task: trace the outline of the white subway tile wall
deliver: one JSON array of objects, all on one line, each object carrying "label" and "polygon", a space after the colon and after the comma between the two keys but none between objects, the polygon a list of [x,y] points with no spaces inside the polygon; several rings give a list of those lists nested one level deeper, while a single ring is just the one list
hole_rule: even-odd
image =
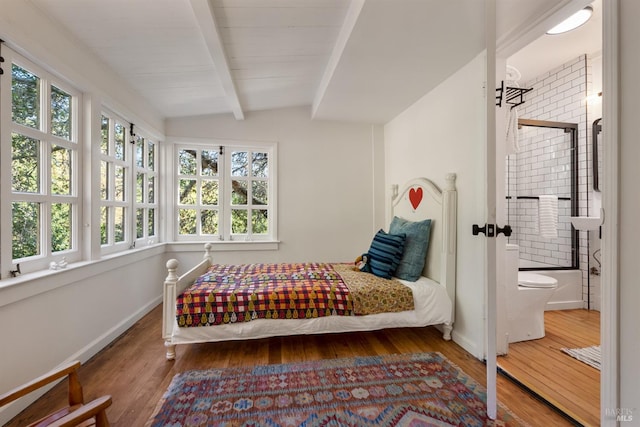
[{"label": "white subway tile wall", "polygon": [[[536,196],[548,194],[566,198],[571,198],[571,135],[560,129],[522,127],[519,132],[520,152],[507,156],[506,177],[508,220],[514,231],[509,241],[520,245],[520,258],[553,266],[570,267],[572,258],[571,231],[571,202],[567,200],[558,200],[558,238],[548,239],[540,237],[538,230],[538,200],[517,199],[518,196]],[[592,83],[592,74],[588,55],[581,56],[526,83],[520,82],[521,86],[534,89],[525,95],[525,103],[517,107],[519,118],[525,119],[572,123],[578,124],[578,191],[579,215],[586,216],[591,202],[591,164],[587,162],[591,157],[591,123],[587,123],[587,91]],[[587,301],[588,261],[588,245],[587,232],[581,231],[579,238],[579,262],[583,275],[583,300]]]}]

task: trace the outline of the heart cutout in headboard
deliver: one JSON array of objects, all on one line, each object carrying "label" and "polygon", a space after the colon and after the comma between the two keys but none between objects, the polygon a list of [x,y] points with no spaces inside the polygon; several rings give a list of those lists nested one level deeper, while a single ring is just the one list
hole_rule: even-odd
[{"label": "heart cutout in headboard", "polygon": [[414,210],[419,206],[423,197],[423,191],[422,187],[418,187],[417,189],[411,188],[409,191],[409,200]]}]

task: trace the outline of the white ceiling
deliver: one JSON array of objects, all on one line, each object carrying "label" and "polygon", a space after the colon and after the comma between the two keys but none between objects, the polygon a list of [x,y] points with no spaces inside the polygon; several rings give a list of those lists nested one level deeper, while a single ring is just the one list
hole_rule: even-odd
[{"label": "white ceiling", "polygon": [[[126,81],[166,118],[210,114],[229,113],[240,119],[256,110],[295,106],[311,106],[314,118],[385,123],[484,50],[484,2],[476,0],[28,0],[65,28]],[[498,37],[524,24],[534,15],[555,7],[557,0],[498,0]],[[515,64],[524,75],[533,65],[514,56]],[[550,54],[533,60],[534,66],[543,63]],[[553,49],[560,49],[558,37],[553,43]],[[580,0],[563,0],[568,4]],[[576,46],[581,40],[571,41]]]},{"label": "white ceiling", "polygon": [[594,8],[594,13],[589,21],[573,31],[559,35],[543,35],[539,38],[510,57],[506,63],[517,68],[521,75],[520,83],[525,83],[584,54],[596,56],[600,55],[602,51],[602,0],[596,0],[590,5]]}]

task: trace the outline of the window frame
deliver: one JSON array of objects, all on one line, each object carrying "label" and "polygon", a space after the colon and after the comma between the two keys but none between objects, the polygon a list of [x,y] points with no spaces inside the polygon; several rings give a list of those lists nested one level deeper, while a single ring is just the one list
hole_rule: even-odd
[{"label": "window frame", "polygon": [[[146,132],[139,130],[121,115],[106,107],[102,107],[100,114],[100,146],[95,148],[98,152],[100,175],[98,187],[100,193],[94,202],[98,207],[98,216],[101,231],[103,223],[103,208],[109,208],[108,218],[107,243],[102,242],[102,232],[98,233],[100,251],[101,255],[107,255],[154,244],[160,240],[159,233],[160,206],[159,201],[159,142],[147,136]],[[120,167],[124,170],[123,186],[123,199],[119,200],[111,196],[106,199],[102,198],[102,166],[105,161],[112,167]],[[144,209],[146,213],[150,209],[154,209],[155,214],[154,227],[154,235],[150,237],[148,227],[148,215],[143,218],[143,237],[137,237],[137,215],[138,209]],[[144,151],[142,168],[137,163],[137,143],[140,139],[144,140],[146,148],[150,142],[154,145],[153,159],[154,169],[149,169],[149,162],[148,151]],[[116,214],[114,209],[125,208],[123,217],[124,223],[123,227],[124,237],[122,241],[115,241]],[[123,158],[118,160],[116,153],[115,128],[116,124],[120,124],[124,131]],[[105,117],[109,119],[108,153],[104,153],[102,149],[103,136],[102,131],[102,124]],[[112,195],[116,194],[116,171],[107,173],[107,194]],[[137,202],[137,178],[138,172],[144,174],[143,197],[143,202]],[[154,202],[150,203],[148,197],[148,176],[154,176]]]},{"label": "window frame", "polygon": [[[278,241],[277,222],[277,142],[245,141],[187,138],[171,138],[169,142],[172,146],[170,157],[172,181],[170,195],[172,213],[170,234],[175,242],[198,242],[203,241],[223,243],[239,243],[246,244]],[[230,174],[231,155],[233,151],[267,152],[269,173],[266,179],[268,183],[267,199],[268,221],[268,233],[262,234],[237,234],[231,233],[231,186],[232,178]],[[179,154],[182,149],[198,150],[199,154],[202,150],[219,151],[222,146],[223,153],[218,159],[218,205],[203,205],[199,201],[192,205],[187,205],[180,203],[180,179],[185,176],[196,179],[199,186],[203,178],[200,174],[200,164],[196,161],[197,176],[181,175],[179,168]],[[191,206],[199,212],[203,210],[210,209],[214,206],[219,210],[218,234],[201,234],[199,216],[196,221],[196,234],[180,234],[180,207]],[[251,204],[242,209],[252,209]]]},{"label": "window frame", "polygon": [[[96,148],[98,151],[100,176],[99,181],[99,192],[95,204],[98,208],[99,226],[101,231],[99,235],[99,244],[102,255],[109,254],[125,250],[132,246],[132,197],[133,184],[132,179],[132,161],[133,151],[130,144],[129,123],[121,116],[107,108],[102,108],[100,115],[100,146]],[[119,159],[116,155],[116,143],[115,128],[118,123],[123,127],[123,158]],[[115,211],[120,208],[126,209],[122,218],[124,224],[122,228],[124,236],[123,240],[116,240],[116,215]],[[115,199],[117,180],[115,170],[120,166],[123,170],[122,200]],[[108,133],[108,150],[105,154],[102,149],[103,138],[102,131],[103,117],[109,118]],[[103,208],[108,208],[107,217],[106,243],[102,242]],[[107,199],[103,198],[103,163],[108,163],[106,189]]]},{"label": "window frame", "polygon": [[[160,216],[159,207],[159,198],[160,194],[159,187],[159,154],[160,145],[155,139],[147,137],[144,132],[136,131],[134,148],[133,149],[133,172],[136,178],[132,179],[134,187],[132,195],[133,207],[133,226],[132,233],[135,233],[134,242],[134,247],[141,247],[154,244],[159,241],[159,220]],[[138,238],[137,231],[137,213],[140,208],[144,210],[142,227],[143,231],[143,235]],[[144,146],[143,155],[143,166],[138,165],[137,160],[137,144],[142,139]],[[137,194],[138,187],[137,174],[143,174],[142,195],[142,201],[138,201]],[[149,223],[149,210],[153,210],[154,214],[153,229],[153,235],[150,234]],[[153,178],[153,201],[149,201],[149,177]],[[153,167],[150,166],[149,145],[153,145]]]},{"label": "window frame", "polygon": [[[1,278],[12,277],[11,271],[19,269],[21,273],[25,273],[49,268],[52,262],[73,262],[82,259],[83,227],[81,226],[83,211],[83,181],[79,178],[83,175],[82,161],[84,153],[81,139],[83,119],[81,115],[83,99],[82,92],[74,86],[3,45],[2,52],[6,66],[5,78],[0,79],[0,91],[9,96],[3,96],[0,110],[1,170],[0,181],[8,184],[1,186],[0,193],[4,202],[0,210],[0,223],[2,227],[2,254],[0,261],[2,268]],[[23,201],[39,203],[39,254],[13,260],[13,203]],[[12,182],[13,162],[13,137],[14,133],[39,141],[38,153],[39,175],[39,189],[36,193],[14,191]],[[39,77],[39,123],[38,128],[27,126],[13,121],[13,64]],[[69,139],[52,134],[51,87],[55,87],[71,97],[69,114],[71,114]],[[70,248],[54,252],[52,238],[52,206],[57,203],[69,204],[71,208],[70,222],[71,220]],[[71,152],[69,178],[70,194],[55,194],[52,187],[53,179],[51,160],[51,151],[54,146],[63,147]]]}]

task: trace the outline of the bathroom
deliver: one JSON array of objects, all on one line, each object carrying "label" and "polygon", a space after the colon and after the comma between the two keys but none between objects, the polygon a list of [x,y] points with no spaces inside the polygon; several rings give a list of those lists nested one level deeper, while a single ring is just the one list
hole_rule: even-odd
[{"label": "bathroom", "polygon": [[[599,345],[600,273],[600,240],[601,172],[601,150],[599,139],[601,127],[602,42],[577,31],[565,34],[577,50],[551,67],[542,69],[541,51],[547,57],[554,57],[561,35],[546,35],[507,60],[505,87],[516,88],[521,97],[512,101],[506,121],[507,125],[506,157],[497,161],[505,162],[504,190],[506,223],[513,229],[507,240],[505,310],[503,317],[504,342],[498,342],[498,367],[508,376],[525,385],[581,424],[589,425],[590,416],[553,394],[547,394],[547,388],[558,388],[557,394],[574,395],[570,388],[563,392],[559,386],[544,387],[551,381],[543,375],[538,379],[532,379],[533,365],[526,357],[534,357],[542,364],[542,351],[535,349],[536,345],[550,351],[556,373],[561,370],[569,382],[583,381],[568,377],[571,372],[595,378],[589,392],[589,404],[599,411],[599,371],[562,353],[555,327],[563,329],[568,337],[566,346],[571,348],[575,337],[585,335],[578,327],[586,326],[593,346]],[[597,0],[590,5],[592,16],[580,31],[596,28],[600,31],[596,36],[601,37],[601,1]],[[516,357],[529,353],[520,362]]]},{"label": "bathroom", "polygon": [[[602,195],[593,189],[592,158],[592,123],[602,116],[598,95],[601,91],[601,57],[584,54],[529,81],[525,85],[533,90],[525,95],[526,102],[518,107],[519,122],[532,123],[536,125],[521,124],[518,130],[517,148],[513,147],[506,157],[506,195],[507,223],[512,226],[513,232],[506,243],[519,245],[519,267],[521,271],[533,271],[558,279],[558,287],[547,304],[546,310],[554,310],[582,308],[600,310],[598,253],[592,255],[599,246],[598,234],[590,235],[590,231],[572,227],[571,217],[588,217],[599,216]],[[541,236],[538,223],[539,195],[557,195],[557,232],[550,237]],[[576,125],[576,129],[566,130],[565,124]],[[578,140],[572,142],[573,131]]]}]

